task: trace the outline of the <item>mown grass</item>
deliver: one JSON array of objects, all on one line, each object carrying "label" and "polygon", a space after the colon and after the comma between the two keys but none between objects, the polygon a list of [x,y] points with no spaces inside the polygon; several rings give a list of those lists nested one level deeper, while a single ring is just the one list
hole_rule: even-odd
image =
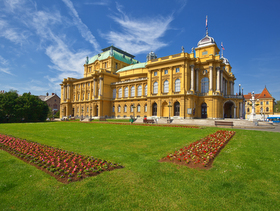
[{"label": "mown grass", "polygon": [[56,147],[121,163],[125,168],[103,173],[96,177],[88,178],[82,181],[66,185],[59,182],[47,174],[0,150],[0,193],[1,199],[0,210],[278,210],[280,206],[280,158],[279,154],[280,146],[280,134],[267,132],[239,130],[235,130],[236,134],[215,160],[212,169],[206,171],[193,169],[183,166],[177,166],[171,163],[159,163],[158,160],[177,149],[216,131],[218,128],[191,129],[181,128],[153,127],[130,125],[88,124],[77,122],[51,122],[53,123],[0,124],[0,133],[14,136]]}]

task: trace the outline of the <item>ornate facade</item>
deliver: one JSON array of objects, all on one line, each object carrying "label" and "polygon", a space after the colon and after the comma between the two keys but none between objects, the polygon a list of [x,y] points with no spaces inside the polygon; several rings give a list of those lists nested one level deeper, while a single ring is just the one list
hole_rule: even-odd
[{"label": "ornate facade", "polygon": [[197,47],[190,53],[185,53],[183,47],[181,53],[158,58],[154,52],[149,53],[147,57],[147,61],[142,63],[134,59],[134,56],[113,46],[103,49],[103,52],[87,60],[84,66],[84,77],[80,79],[70,78],[64,79],[61,85],[61,117],[71,115],[77,117],[83,116],[92,117],[128,117],[132,116],[141,117],[164,117],[179,118],[208,118],[212,119],[233,118],[241,118],[243,109],[243,96],[239,95],[234,95],[234,82],[236,79],[232,72],[232,68],[228,60],[219,54],[220,51],[212,37],[207,34],[205,37],[199,41]]}]

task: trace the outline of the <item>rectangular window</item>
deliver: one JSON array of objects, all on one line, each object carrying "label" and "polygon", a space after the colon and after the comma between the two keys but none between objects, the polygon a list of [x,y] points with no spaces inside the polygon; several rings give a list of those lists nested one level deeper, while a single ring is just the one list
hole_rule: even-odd
[{"label": "rectangular window", "polygon": [[106,61],[104,66],[105,66],[106,69],[107,67],[107,63]]},{"label": "rectangular window", "polygon": [[120,114],[121,110],[121,107],[119,105],[118,107],[118,111]]},{"label": "rectangular window", "polygon": [[89,67],[89,72],[91,72],[91,67]]},{"label": "rectangular window", "polygon": [[77,108],[77,113],[79,113],[79,108]]},{"label": "rectangular window", "polygon": [[180,68],[176,68],[176,73],[180,72]]},{"label": "rectangular window", "polygon": [[89,112],[89,108],[87,106],[87,112]]},{"label": "rectangular window", "polygon": [[90,94],[88,92],[88,101],[90,98]]},{"label": "rectangular window", "polygon": [[166,70],[165,69],[164,74],[168,74],[168,70]]},{"label": "rectangular window", "polygon": [[116,63],[116,71],[118,68],[118,63]]},{"label": "rectangular window", "polygon": [[138,105],[137,108],[137,112],[140,112],[140,105]]},{"label": "rectangular window", "polygon": [[113,105],[112,112],[115,112],[115,107]]},{"label": "rectangular window", "polygon": [[207,55],[208,53],[208,51],[204,51],[203,53],[202,51],[202,55]]},{"label": "rectangular window", "polygon": [[145,105],[144,108],[144,112],[147,112],[147,105]]},{"label": "rectangular window", "polygon": [[89,81],[88,86],[90,86],[90,82]]},{"label": "rectangular window", "polygon": [[154,72],[154,76],[157,76],[157,72]]}]

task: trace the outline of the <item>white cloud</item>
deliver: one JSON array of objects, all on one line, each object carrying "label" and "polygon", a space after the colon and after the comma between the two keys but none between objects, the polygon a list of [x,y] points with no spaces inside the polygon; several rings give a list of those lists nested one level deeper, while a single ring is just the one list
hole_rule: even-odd
[{"label": "white cloud", "polygon": [[10,75],[15,75],[13,74],[9,71],[9,68],[4,68],[0,67],[0,72],[3,72]]},{"label": "white cloud", "polygon": [[117,9],[119,13],[118,17],[114,16],[111,17],[114,21],[120,25],[122,30],[120,31],[111,31],[105,34],[101,33],[108,41],[110,43],[123,49],[124,50],[133,54],[137,54],[145,52],[148,52],[152,50],[156,50],[163,47],[168,45],[166,42],[160,41],[160,38],[163,37],[166,31],[169,30],[169,26],[173,19],[172,15],[164,17],[160,16],[154,17],[147,19],[138,19],[132,18],[125,14],[122,10],[122,5],[117,4]]},{"label": "white cloud", "polygon": [[4,59],[0,54],[0,64],[4,65],[8,65],[9,64],[8,60]]},{"label": "white cloud", "polygon": [[95,1],[85,2],[86,5],[96,5],[103,6],[107,6],[112,2],[109,0],[102,0],[100,1]]},{"label": "white cloud", "polygon": [[98,43],[95,38],[90,31],[87,26],[83,23],[74,7],[72,2],[69,0],[62,0],[70,10],[71,12],[70,14],[73,18],[74,22],[81,34],[84,39],[93,45],[93,46],[96,51],[99,51],[100,47]]},{"label": "white cloud", "polygon": [[14,10],[22,6],[25,2],[25,0],[4,0],[4,5],[5,3],[6,9],[8,9],[10,12],[14,12]]}]

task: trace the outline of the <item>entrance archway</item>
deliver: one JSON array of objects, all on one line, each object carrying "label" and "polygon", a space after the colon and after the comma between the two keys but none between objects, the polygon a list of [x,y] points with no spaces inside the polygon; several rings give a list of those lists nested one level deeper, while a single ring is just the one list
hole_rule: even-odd
[{"label": "entrance archway", "polygon": [[153,103],[152,106],[152,116],[157,116],[157,103]]},{"label": "entrance archway", "polygon": [[174,116],[180,116],[180,103],[179,102],[175,102],[174,105]]},{"label": "entrance archway", "polygon": [[224,118],[234,118],[234,103],[231,101],[227,101],[224,105]]},{"label": "entrance archway", "polygon": [[98,116],[98,104],[96,107],[96,111],[95,116]]},{"label": "entrance archway", "polygon": [[169,115],[169,108],[167,102],[164,102],[162,105],[162,116],[164,117],[168,117]]},{"label": "entrance archway", "polygon": [[207,104],[206,103],[202,103],[201,108],[201,118],[207,118]]}]

